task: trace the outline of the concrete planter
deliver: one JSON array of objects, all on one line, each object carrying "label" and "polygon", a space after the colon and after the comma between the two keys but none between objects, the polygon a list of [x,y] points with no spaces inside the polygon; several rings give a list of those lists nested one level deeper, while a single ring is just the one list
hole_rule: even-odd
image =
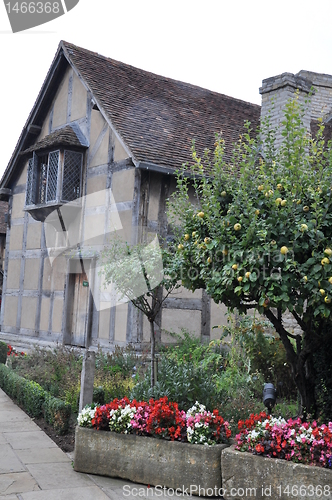
[{"label": "concrete planter", "polygon": [[257,456],[250,453],[236,451],[234,446],[222,451],[221,463],[223,492],[225,500],[242,500],[246,498],[264,499],[269,498],[283,500],[309,500],[321,498],[325,500],[332,500],[332,471],[314,466],[307,466],[278,459],[274,459]]},{"label": "concrete planter", "polygon": [[229,445],[208,446],[169,441],[148,437],[132,435],[126,435],[80,427],[76,427],[74,467],[76,471],[125,479],[140,483],[171,488],[188,489],[193,494],[199,494],[199,488],[207,490],[208,488],[221,489],[221,451]]}]

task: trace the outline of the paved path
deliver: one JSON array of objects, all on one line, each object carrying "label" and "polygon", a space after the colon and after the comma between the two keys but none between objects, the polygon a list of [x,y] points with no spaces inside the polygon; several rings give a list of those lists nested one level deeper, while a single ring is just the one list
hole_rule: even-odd
[{"label": "paved path", "polygon": [[[134,484],[124,480],[91,475],[75,472],[72,466],[72,456],[63,452],[21,409],[17,407],[7,395],[0,388],[0,500],[105,500],[109,499],[116,500],[147,498],[154,498],[153,492],[143,485]],[[159,491],[159,498],[169,498],[175,496],[166,494],[161,497]]]}]

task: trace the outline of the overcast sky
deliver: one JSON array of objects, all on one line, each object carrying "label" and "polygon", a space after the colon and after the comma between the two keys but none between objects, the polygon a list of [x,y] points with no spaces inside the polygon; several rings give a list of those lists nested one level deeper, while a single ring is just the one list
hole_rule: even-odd
[{"label": "overcast sky", "polygon": [[46,24],[20,33],[12,34],[4,3],[0,4],[1,110],[0,137],[2,150],[0,168],[1,175],[6,167],[51,63],[60,40],[65,40],[115,59],[155,73],[194,84],[247,101],[260,104],[259,88],[263,79],[285,72],[295,73],[303,69],[332,75],[332,0],[318,0],[314,2],[306,0],[207,0],[200,2],[193,0],[160,1],[154,0],[80,0],[77,6],[66,14]]}]

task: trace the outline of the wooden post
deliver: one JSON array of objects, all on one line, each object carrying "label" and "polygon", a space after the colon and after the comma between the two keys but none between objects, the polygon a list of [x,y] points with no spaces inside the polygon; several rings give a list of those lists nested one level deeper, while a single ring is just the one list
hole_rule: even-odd
[{"label": "wooden post", "polygon": [[88,404],[91,404],[93,401],[93,387],[94,383],[95,363],[95,352],[87,350],[84,355],[81,376],[81,387],[80,392],[79,411],[81,412],[84,407]]}]

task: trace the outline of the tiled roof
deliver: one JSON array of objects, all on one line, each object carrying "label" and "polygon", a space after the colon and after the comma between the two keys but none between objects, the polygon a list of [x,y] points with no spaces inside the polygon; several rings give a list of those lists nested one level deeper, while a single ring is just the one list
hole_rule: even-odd
[{"label": "tiled roof", "polygon": [[250,121],[254,130],[259,123],[260,113],[260,106],[246,102],[192,85],[157,75],[108,58],[66,42],[61,42],[67,56],[91,91],[97,102],[122,138],[136,161],[147,162],[166,167],[176,168],[191,160],[191,143],[194,138],[200,155],[205,148],[213,149],[215,134],[221,131],[226,143],[226,153],[230,154],[232,144],[238,139],[246,120]]},{"label": "tiled roof", "polygon": [[21,155],[25,154],[30,153],[34,151],[38,151],[61,146],[88,147],[86,140],[79,128],[76,124],[72,124],[64,127],[55,131],[42,139],[29,148],[22,152]]}]

